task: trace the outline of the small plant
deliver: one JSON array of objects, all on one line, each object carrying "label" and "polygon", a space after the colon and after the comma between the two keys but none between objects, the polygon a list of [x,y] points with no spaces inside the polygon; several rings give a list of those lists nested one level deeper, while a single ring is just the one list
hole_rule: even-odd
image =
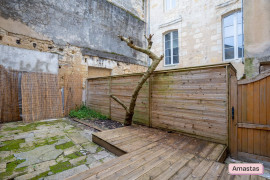
[{"label": "small plant", "polygon": [[72,110],[69,115],[69,116],[73,118],[84,119],[95,119],[104,120],[109,119],[104,115],[102,115],[102,114],[91,109],[84,105],[82,105],[79,109],[75,110]]}]

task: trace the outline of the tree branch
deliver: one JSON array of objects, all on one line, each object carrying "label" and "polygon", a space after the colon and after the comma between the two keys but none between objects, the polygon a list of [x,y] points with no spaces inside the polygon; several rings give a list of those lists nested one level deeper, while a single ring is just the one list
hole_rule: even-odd
[{"label": "tree branch", "polygon": [[120,104],[126,111],[128,114],[129,112],[128,108],[120,99],[113,95],[110,95],[110,97]]},{"label": "tree branch", "polygon": [[145,34],[144,36],[148,42],[148,50],[150,50],[152,46],[153,42],[152,43],[152,38],[154,35],[155,34],[151,35],[151,33],[148,38]]},{"label": "tree branch", "polygon": [[[120,41],[122,41],[126,42],[129,47],[131,47],[131,48],[143,53],[149,56],[149,59],[150,57],[153,61],[158,60],[162,60],[163,57],[159,57],[156,55],[151,51],[149,50],[151,49],[145,49],[137,46],[135,45],[134,44],[131,38],[129,37],[130,38],[126,38],[124,37],[119,35],[118,37],[122,40]],[[150,37],[146,39],[149,39],[151,42],[151,39],[153,35],[152,34],[150,39]],[[150,47],[151,48],[152,44],[151,45],[151,46],[148,45],[148,48]]]}]

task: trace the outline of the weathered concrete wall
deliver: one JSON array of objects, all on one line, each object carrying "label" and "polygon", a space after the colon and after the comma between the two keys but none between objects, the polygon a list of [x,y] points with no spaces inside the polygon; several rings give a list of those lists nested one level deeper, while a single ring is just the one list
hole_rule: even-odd
[{"label": "weathered concrete wall", "polygon": [[270,0],[244,0],[244,26],[245,48],[245,73],[248,79],[249,78],[253,77],[259,74],[260,62],[266,61],[270,61]]},{"label": "weathered concrete wall", "polygon": [[45,73],[54,74],[58,74],[58,55],[56,54],[49,53],[23,49],[15,47],[6,46],[4,45],[0,45],[0,65],[2,65],[7,69],[11,69],[21,71],[34,72]]},{"label": "weathered concrete wall", "polygon": [[[139,60],[136,64],[145,64],[145,56],[131,49],[121,42],[117,36],[119,34],[133,38],[135,43],[141,46],[144,46],[145,23],[133,15],[105,0],[67,0],[63,1],[53,0],[26,0],[22,1],[18,0],[0,0],[0,23],[2,28],[10,32],[22,34],[31,37],[37,38],[41,36],[42,39],[51,40],[58,45],[69,45],[97,50],[104,52],[118,54]],[[32,36],[33,31],[37,32]],[[21,31],[17,32],[22,27]]]},{"label": "weathered concrete wall", "polygon": [[[35,51],[36,52],[46,52],[50,53],[57,54],[58,58],[58,62],[59,68],[58,72],[59,76],[59,88],[62,88],[64,85],[64,81],[65,77],[71,74],[80,75],[81,79],[77,79],[84,82],[82,88],[84,93],[85,85],[85,79],[88,78],[89,73],[88,68],[89,66],[93,66],[102,68],[106,68],[111,71],[113,75],[123,74],[127,73],[131,73],[142,72],[146,70],[145,66],[121,62],[117,62],[113,60],[94,56],[83,55],[81,48],[73,46],[68,45],[62,46],[56,44],[52,41],[38,39],[15,33],[9,32],[5,30],[0,27],[0,44],[8,46],[16,47]],[[18,45],[17,40],[21,40]],[[83,100],[85,98],[83,95]],[[13,55],[10,56],[13,57]]]},{"label": "weathered concrete wall", "polygon": [[[174,30],[178,30],[179,38],[178,45],[179,43],[179,64],[172,66],[164,66],[164,61],[160,63],[158,69],[168,69],[182,67],[194,66],[218,63],[223,63],[222,38],[222,17],[227,14],[236,10],[241,9],[241,0],[177,0],[176,8],[169,11],[165,12],[164,4],[164,0],[150,0],[150,6],[148,11],[150,11],[150,33],[154,33],[153,42],[153,49],[156,53],[160,54],[164,52],[163,37],[167,32]],[[237,75],[240,79],[244,72],[244,66],[240,59],[237,60],[232,62],[238,71]]]},{"label": "weathered concrete wall", "polygon": [[106,0],[130,12],[141,19],[144,20],[145,16],[144,10],[145,8],[145,1],[147,0],[127,0],[129,1],[125,0]]}]

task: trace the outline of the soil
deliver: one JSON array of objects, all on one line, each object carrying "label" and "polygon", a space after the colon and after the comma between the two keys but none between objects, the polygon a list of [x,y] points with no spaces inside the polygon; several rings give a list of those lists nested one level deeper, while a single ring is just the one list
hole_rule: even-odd
[{"label": "soil", "polygon": [[[84,119],[80,119],[80,121],[81,121],[88,124],[94,128],[94,129],[98,129],[97,128],[102,130],[114,129],[122,127],[124,127],[124,125],[122,123],[115,121],[107,119],[109,120],[100,120],[98,119],[94,120]],[[83,127],[86,128],[87,128],[86,126],[82,124]],[[80,124],[80,123],[73,121],[75,123]],[[73,120],[73,118],[70,119]],[[92,127],[87,127],[90,128]],[[94,127],[98,127],[96,128]]]}]

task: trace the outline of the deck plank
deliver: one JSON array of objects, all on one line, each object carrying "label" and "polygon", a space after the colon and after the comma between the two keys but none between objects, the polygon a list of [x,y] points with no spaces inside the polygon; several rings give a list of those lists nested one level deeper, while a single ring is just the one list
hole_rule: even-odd
[{"label": "deck plank", "polygon": [[[227,165],[218,162],[226,151],[226,145],[210,142],[181,134],[167,132],[151,128],[139,126],[131,126],[95,133],[93,135],[93,142],[110,148],[107,149],[117,152],[123,152],[120,157],[107,162],[97,167],[91,169],[69,178],[70,180],[97,179],[137,179],[141,180],[158,179],[169,179],[173,180],[182,179],[240,179],[251,179],[250,176],[243,177],[241,176],[232,176],[228,174],[228,169]],[[252,177],[252,179],[256,179],[258,177]]]}]

